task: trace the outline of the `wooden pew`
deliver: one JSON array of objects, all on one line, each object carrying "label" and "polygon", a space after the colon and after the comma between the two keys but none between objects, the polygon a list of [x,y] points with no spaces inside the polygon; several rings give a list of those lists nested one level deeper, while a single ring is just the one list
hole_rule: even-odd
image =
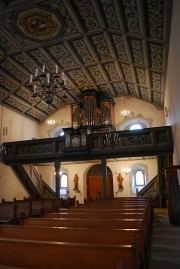
[{"label": "wooden pew", "polygon": [[143,236],[142,230],[138,229],[103,229],[86,228],[88,229],[80,228],[69,228],[65,227],[62,229],[51,227],[24,226],[7,226],[3,225],[5,226],[0,227],[0,237],[22,239],[34,240],[57,241],[85,243],[99,244],[97,243],[106,244],[127,244],[125,245],[131,244],[135,241],[137,243],[138,253],[138,260],[141,268],[145,268],[146,263],[145,248],[145,244]]},{"label": "wooden pew", "polygon": [[136,199],[132,199],[126,198],[125,200],[122,196],[122,199],[118,199],[108,200],[106,201],[100,200],[96,202],[90,202],[80,206],[83,208],[83,207],[88,208],[96,208],[100,207],[102,208],[106,208],[110,206],[111,207],[118,207],[122,205],[127,206],[134,206],[138,207],[139,206],[141,207],[148,206],[152,208],[152,200],[150,199],[140,199],[142,200]]},{"label": "wooden pew", "polygon": [[31,201],[18,200],[10,201],[5,201],[3,198],[3,201],[1,205],[0,206],[5,207],[6,209],[6,213],[8,214],[15,206],[16,221],[12,222],[12,224],[21,223],[23,218],[31,217],[32,216],[31,213],[32,206]]},{"label": "wooden pew", "polygon": [[13,201],[6,201],[3,197],[1,205],[0,206],[0,223],[4,223],[15,224],[19,222],[22,222],[22,219],[26,217],[42,217],[45,213],[49,213],[57,211],[57,200],[52,198],[40,199],[29,199],[17,200],[15,197]]},{"label": "wooden pew", "polygon": [[42,199],[29,199],[17,200],[15,197],[13,201],[7,201],[4,199],[2,199],[2,203],[3,205],[7,205],[16,204],[17,206],[17,214],[19,219],[21,218],[20,216],[24,215],[24,217],[38,217],[43,216],[44,213],[54,212],[55,204],[55,199],[50,198]]},{"label": "wooden pew", "polygon": [[117,229],[138,229],[136,228],[142,229],[144,238],[145,241],[146,239],[147,248],[149,249],[148,239],[147,234],[146,224],[144,219],[92,219],[81,219],[53,218],[28,218],[23,220],[23,225],[34,226],[58,227],[64,227],[85,228],[96,228],[100,229],[104,228]]},{"label": "wooden pew", "polygon": [[105,211],[114,213],[117,212],[143,212],[148,211],[148,207],[117,207],[115,208],[111,207],[105,208],[97,207],[99,208],[94,207],[90,208],[87,208],[83,206],[78,206],[80,207],[68,208],[59,208],[58,212],[79,212],[83,213],[83,212],[87,213],[92,211],[93,212],[101,212]]},{"label": "wooden pew", "polygon": [[110,203],[114,202],[113,203],[129,202],[132,203],[132,202],[137,203],[145,203],[147,204],[152,202],[152,199],[150,198],[143,198],[139,199],[139,197],[118,197],[120,198],[116,198],[107,200],[102,200],[90,201],[86,203],[86,206],[90,205],[90,206],[94,204]]},{"label": "wooden pew", "polygon": [[146,221],[148,231],[151,233],[152,225],[152,219],[150,210],[147,208],[125,208],[121,207],[118,209],[112,209],[110,208],[101,210],[99,207],[99,209],[95,208],[87,209],[79,209],[79,207],[76,209],[71,209],[63,210],[65,209],[60,209],[58,213],[50,213],[44,214],[44,217],[50,217],[57,218],[61,217],[70,218],[96,218],[100,217],[101,218],[117,218],[121,217],[122,218],[133,218],[131,217],[138,218],[144,218]]},{"label": "wooden pew", "polygon": [[153,211],[149,205],[135,204],[125,204],[127,203],[121,204],[117,204],[111,203],[113,204],[108,203],[108,204],[97,205],[88,207],[85,205],[79,206],[72,208],[67,209],[63,208],[59,208],[57,212],[64,210],[73,210],[75,211],[92,210],[96,211],[94,210],[100,211],[107,210],[111,211],[112,210],[122,210],[120,211],[127,210],[140,210],[140,211],[144,210],[148,211],[150,215],[151,215]]},{"label": "wooden pew", "polygon": [[32,216],[31,214],[32,210],[32,206],[31,202],[24,202],[22,203],[15,203],[17,207],[17,222],[20,223],[21,223],[24,218],[30,217]]},{"label": "wooden pew", "polygon": [[24,267],[20,267],[18,266],[19,267],[15,266],[2,265],[0,263],[0,269],[28,269]]},{"label": "wooden pew", "polygon": [[32,199],[31,202],[32,207],[31,210],[31,216],[34,217],[42,217],[44,213],[54,212],[54,199],[48,198],[46,199]]},{"label": "wooden pew", "polygon": [[33,226],[42,226],[57,227],[61,227],[92,228],[112,228],[116,229],[121,228],[125,229],[132,228],[142,228],[144,237],[148,240],[147,229],[145,220],[136,218],[136,219],[132,218],[122,219],[123,218],[115,219],[111,218],[111,219],[79,219],[58,218],[28,218],[24,219],[22,224],[24,225]]},{"label": "wooden pew", "polygon": [[115,198],[106,200],[100,199],[102,200],[90,201],[86,203],[80,205],[84,205],[89,206],[96,204],[109,203],[113,203],[111,202],[115,203],[128,202],[133,203],[131,202],[138,203],[144,203],[149,204],[147,203],[152,203],[152,199],[151,198],[145,199],[138,199],[138,197],[130,198],[129,196],[128,198],[124,197],[122,197],[118,198],[119,199]]},{"label": "wooden pew", "polygon": [[[87,218],[98,218],[98,217],[107,219],[108,218],[115,218],[121,215],[129,215],[128,219],[129,218],[133,216],[132,212],[133,213],[140,216],[140,214],[138,213],[144,214],[144,218],[146,223],[147,229],[147,235],[148,249],[151,249],[152,231],[153,212],[152,207],[152,200],[149,198],[130,198],[123,197],[121,198],[123,199],[119,198],[112,200],[105,201],[95,202],[90,206],[86,206],[86,204],[79,207],[72,208],[67,210],[59,209],[59,213],[63,213],[64,212],[68,213],[65,218],[69,218],[73,217],[73,212],[76,219],[77,216],[78,218],[77,213],[78,213],[80,219]],[[52,213],[51,217],[58,217],[58,215]],[[50,215],[45,215],[45,217],[50,217]]]},{"label": "wooden pew", "polygon": [[64,269],[90,269],[94,268],[103,269],[117,269],[122,262],[126,262],[126,269],[138,269],[138,262],[137,249],[135,245],[118,245],[114,244],[112,245],[100,244],[78,243],[59,242],[49,241],[51,242],[43,241],[26,240],[18,239],[0,238],[0,264],[4,265],[13,266],[11,265],[25,267],[29,269],[35,269],[39,268],[44,269],[50,268],[57,269],[61,268]]},{"label": "wooden pew", "polygon": [[32,199],[22,200],[18,200],[14,198],[14,200],[12,201],[6,201],[3,198],[2,205],[7,206],[9,205],[11,207],[16,206],[17,210],[17,214],[18,220],[19,222],[22,217],[37,217],[43,216],[43,209],[44,203],[42,199]]},{"label": "wooden pew", "polygon": [[66,209],[66,210],[69,208],[64,208],[63,199],[64,198],[55,198],[54,205],[54,212],[58,212],[59,209]]},{"label": "wooden pew", "polygon": [[77,219],[57,218],[27,218],[23,220],[23,225],[36,226],[40,226],[61,227],[65,226],[66,227],[70,227],[93,228],[97,227],[101,228],[105,227],[110,228],[134,228],[145,227],[145,220],[143,219],[105,219],[107,220],[102,219],[98,219],[94,220],[90,219]]},{"label": "wooden pew", "polygon": [[55,211],[57,207],[56,200],[57,199],[51,198],[46,198],[42,199],[32,199],[31,202],[32,206],[31,215],[33,217],[41,217],[46,213],[56,212]]},{"label": "wooden pew", "polygon": [[103,202],[100,206],[100,204],[94,206],[90,205],[92,206],[87,206],[87,205],[83,207],[90,208],[95,208],[93,207],[100,208],[120,208],[121,206],[125,208],[130,208],[128,207],[132,208],[136,207],[137,208],[143,208],[148,205],[144,204],[138,203],[109,203],[105,204]]},{"label": "wooden pew", "polygon": [[17,205],[13,204],[5,204],[1,203],[0,206],[0,224],[17,224]]},{"label": "wooden pew", "polygon": [[99,213],[98,211],[98,214],[93,212],[86,213],[71,213],[65,212],[67,213],[48,213],[44,215],[45,220],[46,219],[51,219],[49,218],[60,220],[76,220],[74,219],[84,220],[89,219],[87,220],[95,221],[99,219],[100,220],[108,221],[114,220],[112,221],[126,220],[124,219],[133,220],[140,219],[144,220],[144,227],[148,237],[149,235],[149,224],[145,213],[114,213],[108,212],[110,213],[105,212]]},{"label": "wooden pew", "polygon": [[114,213],[108,212],[110,213],[104,212],[98,212],[98,214],[93,212],[85,213],[71,213],[65,212],[67,213],[48,213],[44,215],[45,218],[64,219],[79,219],[83,220],[84,219],[95,220],[100,219],[107,220],[111,220],[113,219],[114,221],[119,220],[127,219],[131,220],[142,219],[144,220],[144,235],[147,236],[147,240],[149,240],[150,236],[149,231],[150,230],[148,217],[147,216],[145,213]]},{"label": "wooden pew", "polygon": [[90,219],[95,219],[99,218],[108,219],[115,218],[113,219],[120,218],[130,218],[137,219],[135,218],[142,219],[146,219],[146,213],[144,212],[134,212],[136,213],[130,212],[116,212],[114,213],[105,211],[103,212],[94,212],[90,211],[92,212],[68,212],[50,213],[45,213],[43,217],[48,218],[71,218]]},{"label": "wooden pew", "polygon": [[0,269],[28,269],[24,267],[18,267],[20,266],[16,267],[18,266],[11,266],[1,265],[0,263]]},{"label": "wooden pew", "polygon": [[123,240],[125,244],[134,242],[138,239],[140,244],[143,240],[143,234],[141,229],[109,229],[83,228],[65,227],[61,228],[57,227],[30,226],[10,225],[2,225],[0,228],[0,237],[32,240],[56,241],[78,242],[81,243],[97,243],[99,242],[107,244],[115,244],[122,243],[121,240]]},{"label": "wooden pew", "polygon": [[[122,228],[119,228],[120,226],[119,218],[123,224],[124,221],[133,221],[133,223],[137,221],[136,217],[139,215],[139,218],[137,219],[144,221],[145,222],[145,225],[142,225],[143,234],[145,230],[145,234],[142,235],[146,238],[147,228],[146,228],[147,223],[146,222],[147,221],[145,216],[145,213],[143,212],[143,206],[140,212],[136,212],[138,214],[134,215],[134,212],[129,212],[129,214],[131,217],[129,217],[129,220],[128,219],[124,219],[125,216],[127,215],[127,212],[122,213],[117,211],[114,212],[114,215],[116,215],[116,218],[113,217],[112,213],[108,212],[108,215],[106,210],[102,210],[100,218],[101,218],[100,220],[97,217],[99,215],[100,212],[97,213],[97,211],[94,213],[94,216],[91,215],[92,216],[87,219],[89,222],[92,222],[92,224],[93,229],[90,228],[84,228],[82,229],[80,227],[77,227],[78,230],[93,230],[93,234],[95,233],[94,231],[96,229],[97,230],[96,235],[99,234],[99,233],[101,234],[101,236],[103,235],[103,238],[105,237],[106,238],[105,241],[102,241],[102,237],[101,240],[100,240],[99,235],[97,236],[96,240],[95,239],[93,240],[93,235],[92,235],[88,237],[83,236],[83,233],[81,233],[79,234],[79,240],[78,243],[82,243],[82,242],[79,242],[81,238],[81,235],[83,238],[90,238],[89,241],[87,242],[89,244],[101,241],[101,243],[103,243],[106,244],[106,240],[107,240],[107,230],[111,231],[109,234],[112,234],[112,225],[109,225],[110,222],[113,222],[113,225],[114,225],[114,222],[117,222],[118,225],[118,228],[115,228],[116,230],[122,229]],[[144,254],[142,255],[143,252],[143,248],[142,247],[140,248],[140,244],[137,246],[138,260],[142,262],[139,262],[139,265],[141,265],[142,268],[144,266],[144,262],[143,262],[144,258],[141,257],[144,257]],[[79,215],[84,215],[85,218],[84,219],[82,219],[82,216],[81,219],[78,219],[78,226],[81,225],[80,222],[86,220],[86,218],[88,217],[88,213],[81,213]],[[125,237],[125,234],[123,233],[122,238],[121,239],[124,240],[122,241],[122,244],[126,244],[127,245],[129,243],[129,241],[126,241],[127,239],[126,237],[127,236],[127,232]],[[76,223],[76,226],[77,222],[74,221],[76,220],[76,217],[73,218],[73,215],[72,213],[70,214],[71,225]],[[73,243],[71,242],[73,240],[71,239],[72,236],[74,238],[73,234],[68,234],[68,236],[66,234],[64,240],[68,241],[68,238],[72,240],[69,243]],[[133,208],[134,205],[136,206],[136,203],[128,203],[128,207],[125,207],[126,209],[132,206],[131,210]],[[62,221],[63,221],[63,225],[65,225],[65,221],[67,222],[67,218],[65,219],[63,218],[58,219],[58,221],[61,220],[61,225],[62,225]],[[53,225],[54,226],[54,222],[57,218],[55,219],[53,218],[50,219],[52,220],[51,223],[48,224],[46,223],[45,225]],[[26,219],[23,221],[23,224],[28,223],[25,221],[32,220],[32,218]],[[105,236],[102,234],[102,232],[100,233],[101,230],[106,229]],[[44,214],[44,218],[46,221],[50,218],[46,218],[48,216],[48,214]],[[118,207],[115,207],[115,210],[117,210],[118,207],[122,205],[121,203],[120,204],[118,203]],[[89,211],[91,211],[90,214],[92,214],[93,211],[93,209],[88,208]],[[70,229],[70,228],[63,226],[65,230]],[[104,217],[104,219],[102,218],[104,214],[106,214],[106,218]],[[103,221],[103,226],[100,224],[100,221]],[[108,208],[111,206],[114,208],[114,206],[112,206],[113,203],[110,205],[110,203]],[[84,225],[85,224],[85,226],[88,224],[85,222],[82,223]],[[51,227],[43,227],[44,230],[46,228],[46,229]],[[52,217],[54,213],[49,214]],[[140,219],[140,216],[143,216],[144,213],[144,217],[143,217]],[[99,227],[97,229],[96,228],[94,228],[94,225],[95,225],[95,227]],[[74,211],[76,214],[78,214],[78,212]],[[27,226],[21,226],[21,227],[27,227]],[[53,240],[53,238],[48,238]],[[116,243],[111,241],[109,242]],[[37,225],[37,221],[35,225]],[[140,254],[140,250],[141,250],[141,254]],[[55,227],[57,223],[55,224]],[[66,223],[66,226],[67,226],[67,223]],[[127,228],[127,225],[126,225],[126,228]],[[62,226],[61,226],[61,229],[62,229]],[[132,240],[129,238],[129,240]],[[107,243],[109,243],[108,240]],[[56,229],[58,229],[57,227]],[[74,227],[73,229],[75,229]],[[120,243],[120,241],[118,243]],[[67,212],[68,210],[66,211]],[[57,214],[56,217],[57,217]],[[131,219],[132,216],[132,219]],[[44,222],[43,225],[44,225]],[[33,227],[30,227],[33,228]],[[106,227],[106,228],[103,228]],[[144,207],[145,208],[145,206]],[[68,214],[69,215],[69,213]],[[126,224],[127,224],[128,222]],[[77,231],[76,232],[77,233]],[[113,236],[112,237],[113,238]],[[141,237],[142,238],[142,236]],[[99,238],[99,240],[98,239]],[[144,245],[144,243],[143,244]],[[142,265],[143,264],[143,266]]]},{"label": "wooden pew", "polygon": [[71,218],[76,219],[74,218],[84,219],[88,218],[89,219],[95,219],[99,218],[106,219],[144,219],[146,223],[147,229],[147,231],[150,227],[149,226],[151,222],[150,223],[149,217],[147,213],[142,211],[142,212],[137,211],[139,212],[133,211],[135,212],[119,211],[114,212],[106,211],[105,210],[100,212],[95,211],[83,212],[72,212],[65,211],[67,212],[51,213],[47,213],[43,216],[46,218]]},{"label": "wooden pew", "polygon": [[148,218],[145,213],[117,213],[119,212],[114,213],[103,211],[105,212],[100,212],[96,213],[92,212],[86,213],[67,213],[69,212],[63,213],[49,213],[45,214],[45,218],[65,219],[71,220],[72,219],[79,219],[83,220],[88,219],[92,221],[95,220],[100,219],[105,221],[106,220],[112,220],[113,218],[113,221],[127,219],[131,220],[142,219],[144,220],[144,231],[143,229],[144,236],[146,239],[147,245],[147,249],[150,249],[151,242],[150,235],[150,229],[149,225]]},{"label": "wooden pew", "polygon": [[44,199],[43,200],[43,210],[42,208],[43,212],[42,211],[43,215],[46,213],[51,213],[55,211],[55,199],[53,198],[46,198]]},{"label": "wooden pew", "polygon": [[111,214],[120,213],[138,213],[137,215],[140,213],[144,213],[146,216],[146,220],[149,231],[149,234],[152,235],[152,230],[153,212],[152,207],[150,204],[144,205],[131,204],[121,203],[117,205],[116,203],[114,207],[114,201],[106,203],[107,202],[101,202],[99,205],[98,203],[96,204],[95,202],[94,206],[88,207],[86,207],[86,205],[69,209],[65,210],[66,209],[59,209],[58,213],[68,212],[73,213],[86,213],[88,214],[93,212],[95,215],[95,213],[100,214],[106,214],[113,213]]},{"label": "wooden pew", "polygon": [[94,214],[95,215],[100,215],[102,218],[102,215],[111,214],[114,216],[118,215],[119,214],[123,214],[127,215],[128,214],[133,215],[131,214],[136,214],[140,216],[141,214],[146,216],[147,222],[148,220],[150,224],[151,222],[151,213],[148,207],[143,208],[129,207],[130,208],[125,207],[115,208],[103,208],[105,209],[97,208],[88,208],[76,207],[74,208],[67,209],[63,208],[59,209],[58,212],[55,212],[51,214],[45,214],[44,217],[52,216],[57,217],[58,215],[57,213],[59,213],[59,215],[59,216],[65,214],[71,215],[75,214],[80,215],[90,215]]}]

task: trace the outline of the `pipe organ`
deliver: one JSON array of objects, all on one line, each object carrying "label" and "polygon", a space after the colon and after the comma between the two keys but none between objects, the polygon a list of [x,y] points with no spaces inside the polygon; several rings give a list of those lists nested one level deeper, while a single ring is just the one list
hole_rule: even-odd
[{"label": "pipe organ", "polygon": [[76,148],[80,151],[86,150],[87,136],[88,134],[101,132],[102,133],[115,131],[115,127],[113,126],[114,122],[114,103],[113,99],[103,95],[103,93],[100,93],[93,89],[87,89],[79,96],[80,102],[71,105],[72,124],[72,128],[63,128],[65,135],[65,153],[71,151]]},{"label": "pipe organ", "polygon": [[104,97],[102,93],[97,92],[96,90],[88,89],[83,92],[80,96],[81,101],[77,104],[73,104],[71,108],[72,108],[72,126],[73,128],[77,128],[82,126],[86,126],[89,130],[98,129],[99,126],[102,130],[102,127],[107,127],[105,128],[106,130],[108,126],[110,128],[113,126],[114,122],[114,103],[113,99],[105,96]]}]

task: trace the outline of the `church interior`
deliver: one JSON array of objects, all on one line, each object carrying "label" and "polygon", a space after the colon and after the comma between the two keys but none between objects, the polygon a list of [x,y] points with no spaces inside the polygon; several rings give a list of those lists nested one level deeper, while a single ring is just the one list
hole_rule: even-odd
[{"label": "church interior", "polygon": [[[157,235],[163,231],[157,232],[163,220],[169,230],[178,235],[180,222],[179,208],[180,147],[179,143],[180,127],[179,88],[180,78],[179,74],[180,56],[179,47],[180,37],[178,33],[180,4],[178,0],[32,0],[0,0],[0,189],[0,249],[3,254],[0,260],[0,268],[38,268],[58,268],[69,269],[73,267],[80,269],[96,268],[111,269],[155,269],[159,266],[169,269],[179,265],[178,259],[164,264],[159,261],[164,253],[158,253],[156,248],[159,239]],[[18,258],[15,252],[22,252],[24,258]],[[57,227],[64,227],[61,232]],[[43,254],[38,255],[41,249]],[[154,255],[157,251],[158,258]]]}]

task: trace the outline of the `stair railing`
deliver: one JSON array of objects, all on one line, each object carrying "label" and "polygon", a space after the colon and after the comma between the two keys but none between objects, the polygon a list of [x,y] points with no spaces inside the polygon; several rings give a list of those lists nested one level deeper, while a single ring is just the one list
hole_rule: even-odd
[{"label": "stair railing", "polygon": [[38,173],[34,166],[35,165],[30,164],[26,164],[22,166],[28,174],[31,179],[33,183],[39,191],[40,195],[40,196],[45,197],[55,197],[55,193],[44,181]]},{"label": "stair railing", "polygon": [[153,197],[151,198],[154,199],[159,195],[159,179],[158,175],[154,177],[141,191],[136,190],[137,197],[138,196],[149,197]]}]

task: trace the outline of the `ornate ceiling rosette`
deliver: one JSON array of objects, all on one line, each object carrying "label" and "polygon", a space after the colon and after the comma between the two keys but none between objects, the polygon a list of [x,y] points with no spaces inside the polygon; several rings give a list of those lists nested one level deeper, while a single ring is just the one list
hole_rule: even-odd
[{"label": "ornate ceiling rosette", "polygon": [[32,9],[19,12],[16,24],[17,26],[23,34],[29,38],[36,39],[42,41],[44,41],[48,39],[53,38],[58,35],[62,28],[62,26],[60,22],[57,18],[55,14],[51,12],[38,8],[32,8]]}]

